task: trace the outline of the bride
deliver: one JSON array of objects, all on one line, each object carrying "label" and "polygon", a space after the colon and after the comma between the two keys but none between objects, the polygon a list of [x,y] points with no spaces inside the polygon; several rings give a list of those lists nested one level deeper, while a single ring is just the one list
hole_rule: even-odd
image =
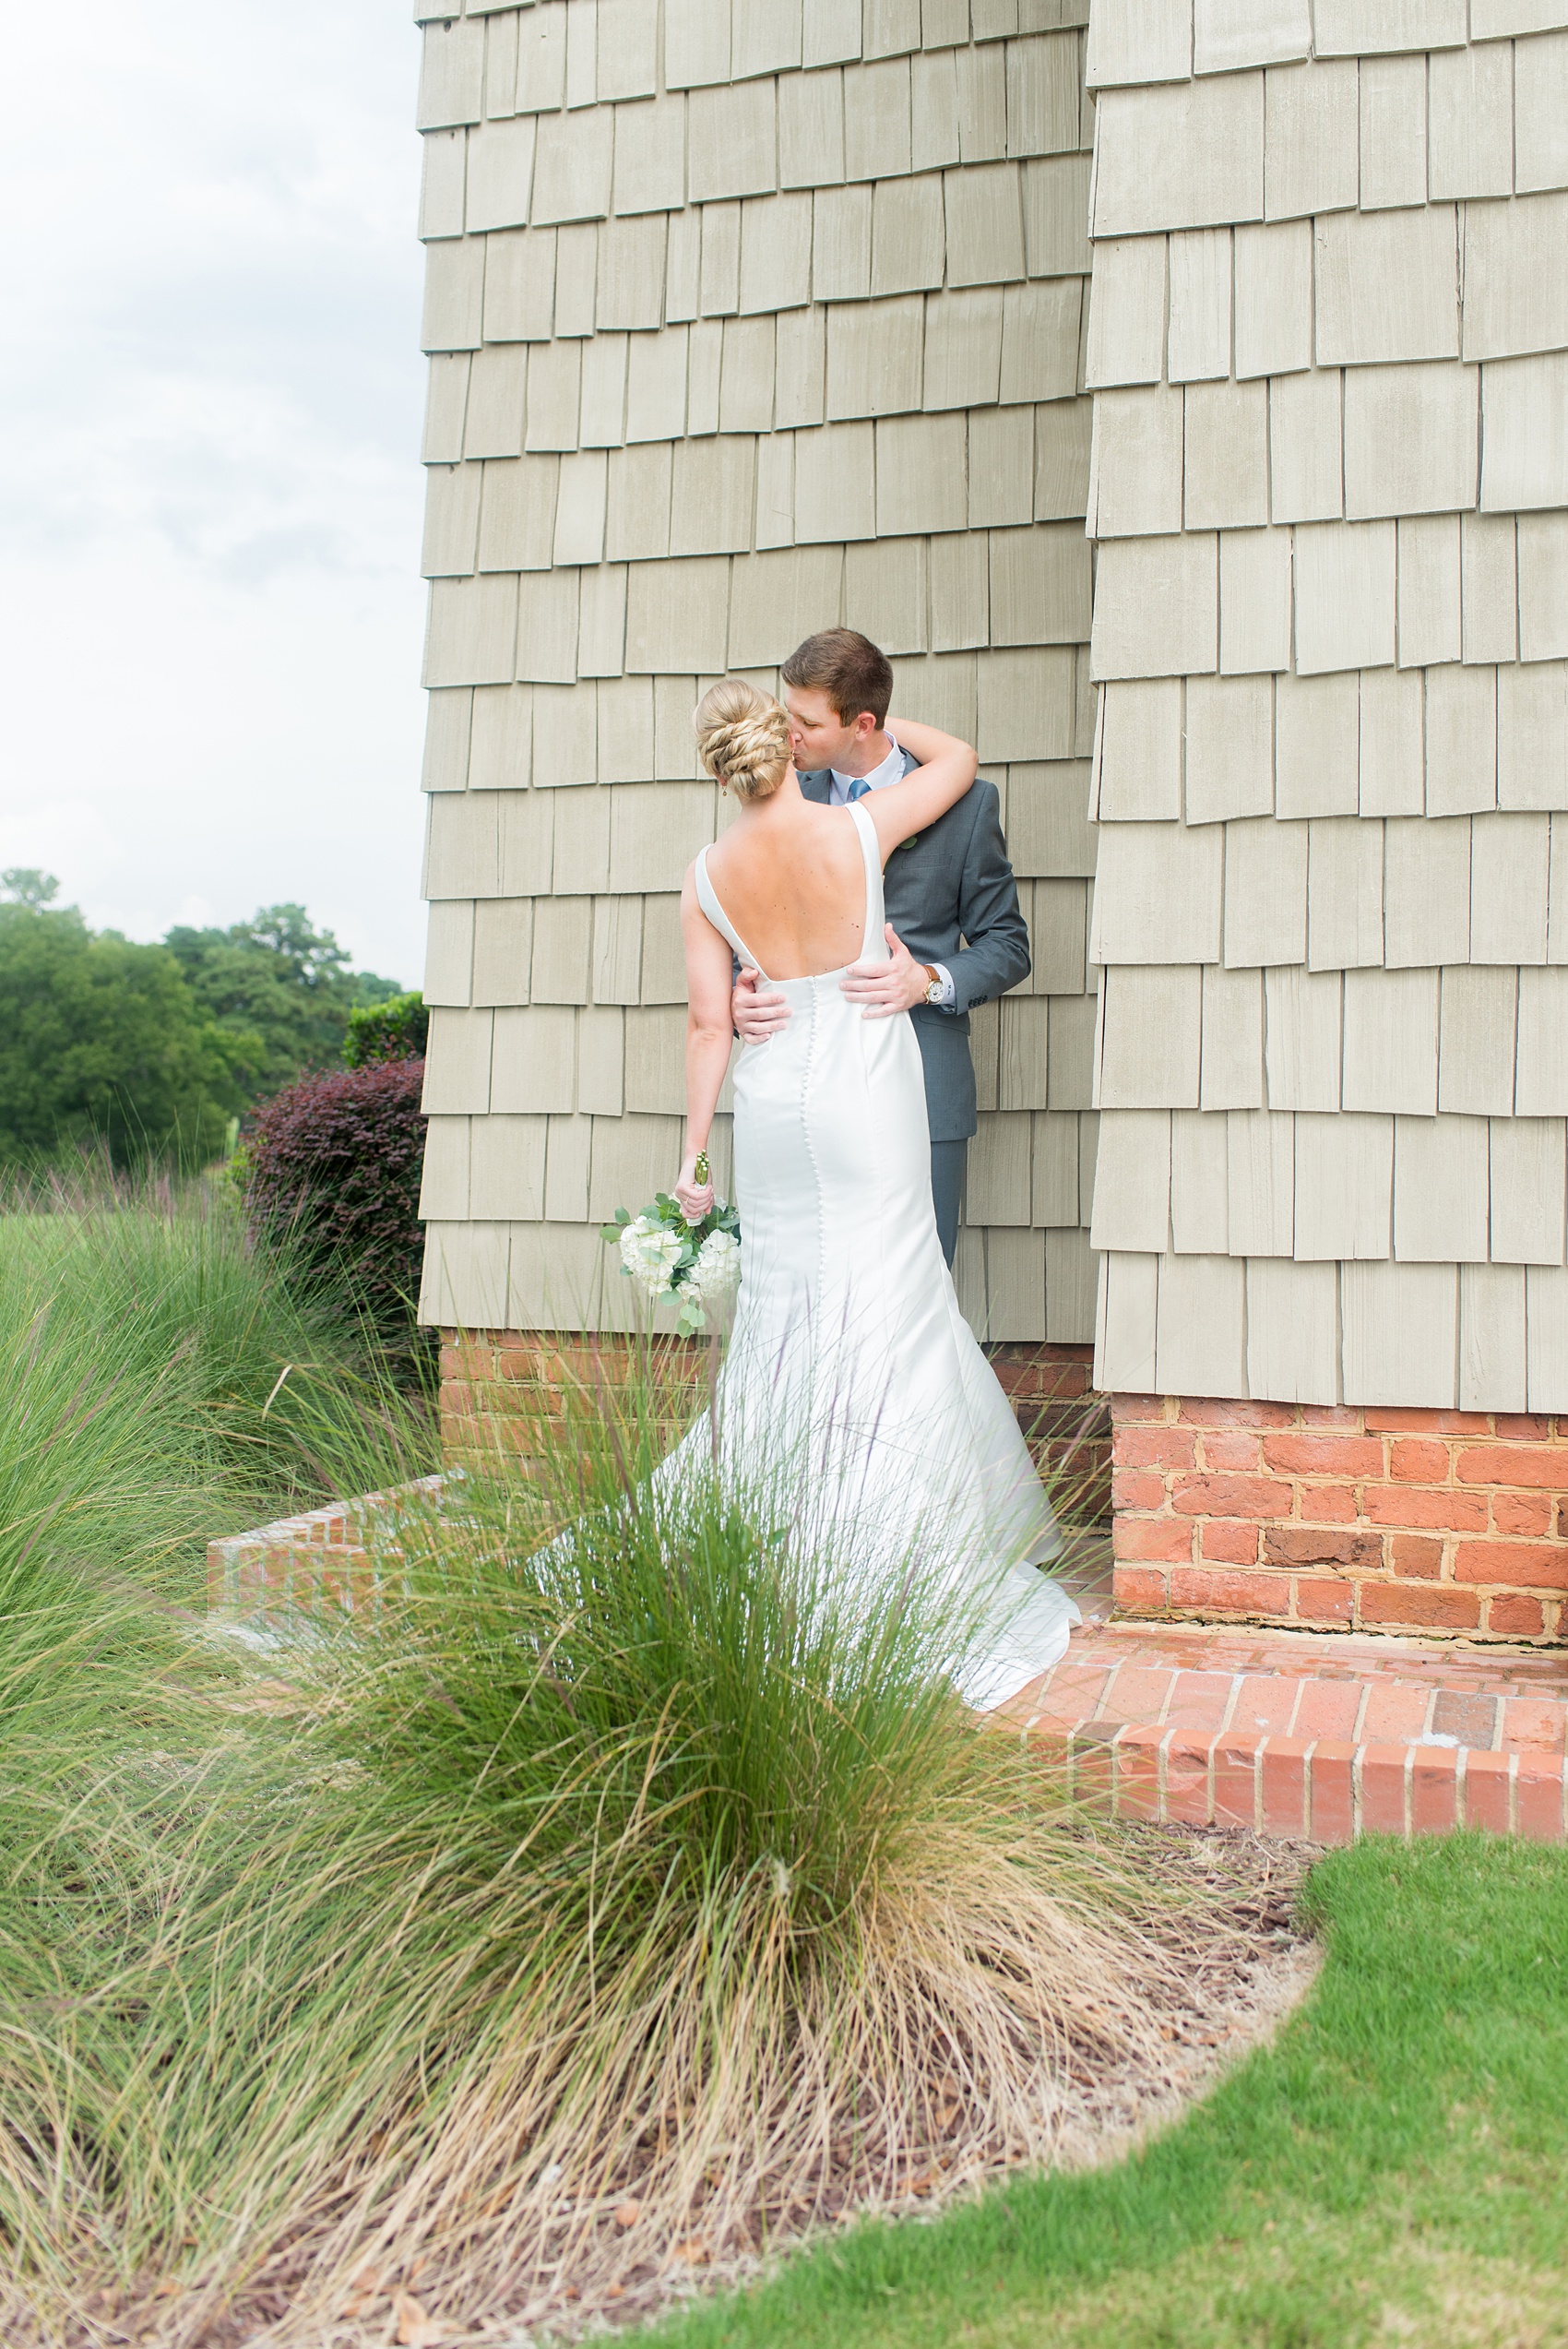
[{"label": "bride", "polygon": [[732,1335],[716,1390],[713,1421],[693,1430],[685,1444],[746,1467],[791,1449],[811,1531],[865,1602],[912,1570],[963,1609],[973,1628],[952,1675],[968,1702],[982,1709],[1002,1701],[1060,1658],[1078,1608],[1037,1569],[1060,1549],[1060,1536],[1011,1408],[961,1315],[934,1222],[922,1064],[909,1015],[868,1018],[840,990],[849,968],[888,960],[881,873],[889,853],[958,802],[977,774],[974,749],[932,728],[900,721],[897,739],[921,763],[902,780],[842,808],[813,804],[799,790],[784,708],[744,680],[729,678],[705,695],[695,720],[702,763],[740,805],[734,822],[687,870],[681,902],[688,985],[686,1150],[673,1195],[694,1222],[714,1204],[702,1163],[731,1050],[732,957],[756,969],[789,999],[791,1017],[767,1042],[742,1049],[734,1073],[734,1186],[742,1230],[742,1270]]}]

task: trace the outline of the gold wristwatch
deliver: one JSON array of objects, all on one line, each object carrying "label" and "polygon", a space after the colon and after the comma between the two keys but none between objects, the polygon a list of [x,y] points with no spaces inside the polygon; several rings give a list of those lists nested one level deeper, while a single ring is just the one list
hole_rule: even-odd
[{"label": "gold wristwatch", "polygon": [[926,974],[928,984],[923,999],[928,1006],[938,1007],[943,992],[943,984],[936,967],[922,963],[921,967]]}]

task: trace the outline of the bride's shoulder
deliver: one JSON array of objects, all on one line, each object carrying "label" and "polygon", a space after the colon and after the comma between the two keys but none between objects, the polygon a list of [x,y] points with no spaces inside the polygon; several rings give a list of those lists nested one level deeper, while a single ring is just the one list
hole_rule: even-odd
[{"label": "bride's shoulder", "polygon": [[744,872],[748,860],[745,837],[737,838],[733,827],[699,851],[688,870],[694,888],[705,876],[709,884],[719,888]]}]

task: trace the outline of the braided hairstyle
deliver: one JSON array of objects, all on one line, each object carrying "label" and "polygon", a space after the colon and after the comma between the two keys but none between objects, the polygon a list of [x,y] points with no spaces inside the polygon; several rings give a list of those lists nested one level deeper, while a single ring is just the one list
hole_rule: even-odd
[{"label": "braided hairstyle", "polygon": [[742,801],[762,800],[779,789],[790,755],[789,718],[781,704],[742,678],[729,677],[713,686],[699,703],[693,719],[703,768]]}]

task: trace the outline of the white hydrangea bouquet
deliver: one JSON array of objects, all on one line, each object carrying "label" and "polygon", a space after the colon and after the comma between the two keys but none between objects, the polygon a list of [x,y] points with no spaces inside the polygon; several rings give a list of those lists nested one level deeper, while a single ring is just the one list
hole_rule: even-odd
[{"label": "white hydrangea bouquet", "polygon": [[[622,1273],[636,1283],[639,1295],[650,1305],[668,1295],[679,1300],[678,1331],[686,1336],[707,1330],[709,1314],[721,1315],[733,1299],[740,1277],[740,1221],[734,1206],[717,1198],[707,1216],[691,1224],[674,1198],[660,1191],[654,1202],[634,1216],[624,1206],[617,1210],[613,1222],[600,1228],[605,1242],[619,1246]],[[699,1179],[706,1179],[706,1171],[699,1163]]]}]

